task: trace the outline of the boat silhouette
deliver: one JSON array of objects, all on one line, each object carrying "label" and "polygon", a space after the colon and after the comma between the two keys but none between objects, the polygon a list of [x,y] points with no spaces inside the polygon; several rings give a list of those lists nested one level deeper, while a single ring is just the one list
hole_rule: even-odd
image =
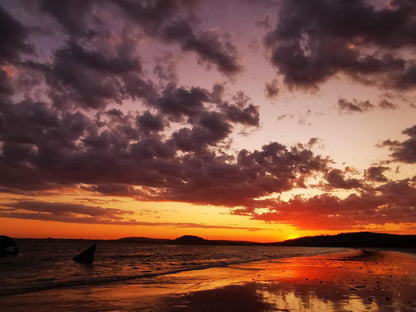
[{"label": "boat silhouette", "polygon": [[85,263],[90,264],[92,263],[94,259],[94,255],[96,250],[96,244],[93,244],[93,245],[76,256],[71,260],[73,260],[80,263]]}]

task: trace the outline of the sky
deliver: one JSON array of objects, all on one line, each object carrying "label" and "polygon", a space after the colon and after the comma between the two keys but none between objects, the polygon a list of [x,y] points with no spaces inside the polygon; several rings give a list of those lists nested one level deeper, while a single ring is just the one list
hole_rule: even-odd
[{"label": "sky", "polygon": [[258,0],[90,0],[44,1],[4,0],[0,3],[0,214],[1,234],[17,237],[37,237],[113,239],[129,236],[172,238],[188,234],[210,239],[226,239],[271,242],[302,236],[358,231],[416,234],[416,3],[412,0]]}]

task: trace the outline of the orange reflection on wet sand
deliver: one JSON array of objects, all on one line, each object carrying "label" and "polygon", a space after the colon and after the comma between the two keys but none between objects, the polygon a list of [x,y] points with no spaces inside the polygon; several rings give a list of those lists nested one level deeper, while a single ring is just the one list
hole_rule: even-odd
[{"label": "orange reflection on wet sand", "polygon": [[287,259],[265,263],[264,268],[266,275],[262,277],[262,281],[254,282],[256,293],[260,301],[268,305],[265,311],[404,311],[416,311],[416,275],[415,256],[394,252],[380,252],[366,251],[362,252],[357,250],[352,252],[327,256]]},{"label": "orange reflection on wet sand", "polygon": [[0,303],[10,311],[21,311],[22,306],[32,306],[43,307],[39,311],[73,310],[94,311],[110,310],[171,312],[182,311],[237,311],[241,312],[272,311],[310,311],[314,312],[339,311],[416,311],[416,256],[399,252],[350,250],[346,252],[321,256],[292,258],[263,261],[199,270],[193,270],[112,284],[52,290],[6,297]]}]

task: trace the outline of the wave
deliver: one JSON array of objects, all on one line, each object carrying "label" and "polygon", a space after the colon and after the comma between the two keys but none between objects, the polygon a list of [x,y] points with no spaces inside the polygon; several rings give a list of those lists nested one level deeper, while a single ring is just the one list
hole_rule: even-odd
[{"label": "wave", "polygon": [[[95,286],[107,284],[116,283],[139,279],[152,278],[177,273],[229,266],[252,262],[275,259],[298,257],[299,256],[308,256],[332,252],[334,250],[322,250],[307,254],[303,253],[284,254],[264,255],[257,257],[235,260],[235,257],[232,261],[222,260],[208,263],[188,262],[183,263],[184,267],[168,269],[164,271],[144,271],[139,274],[131,275],[123,275],[101,276],[87,279],[89,280],[84,279],[60,281],[53,278],[47,279],[39,279],[30,285],[21,285],[18,287],[4,287],[0,288],[0,297],[50,290],[62,288],[72,288],[90,286]],[[131,255],[125,257],[136,257],[139,255]]]},{"label": "wave", "polygon": [[[61,288],[68,288],[86,286],[95,286],[105,284],[121,282],[131,280],[147,278],[152,278],[160,276],[184,272],[190,271],[207,269],[215,267],[224,267],[228,265],[240,264],[244,262],[235,262],[233,263],[222,263],[209,265],[190,268],[186,268],[171,270],[163,272],[157,272],[145,273],[137,275],[121,275],[115,276],[99,277],[87,280],[76,280],[57,282],[48,283],[44,283],[40,285],[25,286],[17,288],[1,289],[0,292],[0,297],[41,291],[50,290]],[[45,279],[40,279],[39,281],[45,282]],[[51,282],[54,279],[50,279]]]}]

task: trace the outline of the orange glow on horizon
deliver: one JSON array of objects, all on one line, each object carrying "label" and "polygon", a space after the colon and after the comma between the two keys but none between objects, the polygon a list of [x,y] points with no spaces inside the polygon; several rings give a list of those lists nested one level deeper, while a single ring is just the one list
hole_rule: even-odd
[{"label": "orange glow on horizon", "polygon": [[[406,234],[412,231],[412,224],[388,224],[382,225],[370,224],[355,230],[323,230],[319,218],[306,218],[302,221],[298,220],[306,229],[300,229],[288,224],[273,223],[252,219],[248,216],[230,214],[230,207],[205,206],[176,202],[141,202],[130,198],[110,196],[98,196],[83,192],[78,189],[65,189],[49,195],[35,197],[42,202],[55,203],[83,204],[117,210],[134,212],[126,217],[137,220],[137,225],[122,225],[83,223],[75,223],[7,218],[1,218],[2,234],[20,238],[39,238],[110,239],[118,239],[124,237],[145,237],[163,239],[174,239],[183,235],[194,235],[211,240],[230,240],[260,242],[276,242],[305,236],[326,235],[333,235],[342,232],[356,232],[362,230],[387,233]],[[20,195],[9,195],[7,201],[21,199]],[[30,196],[26,200],[31,201]]]}]

